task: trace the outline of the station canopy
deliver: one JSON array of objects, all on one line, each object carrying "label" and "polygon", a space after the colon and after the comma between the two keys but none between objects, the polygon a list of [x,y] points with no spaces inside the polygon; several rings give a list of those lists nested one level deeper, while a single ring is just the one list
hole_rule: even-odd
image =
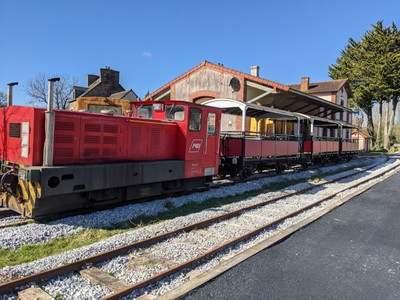
[{"label": "station canopy", "polygon": [[248,117],[259,119],[286,120],[307,120],[317,126],[332,128],[336,128],[340,127],[344,128],[348,127],[353,129],[353,126],[334,120],[303,114],[304,113],[292,112],[283,110],[260,105],[243,102],[232,99],[213,99],[201,103],[204,105],[220,108],[225,113],[242,116],[242,130],[245,131],[245,118]]},{"label": "station canopy", "polygon": [[295,113],[273,108],[239,101],[232,99],[214,99],[206,101],[201,104],[204,105],[220,108],[225,113],[237,115],[259,119],[285,119],[283,120],[292,119],[296,119],[301,116]]},{"label": "station canopy", "polygon": [[247,96],[246,103],[253,104],[257,103],[257,104],[265,106],[293,112],[297,112],[308,115],[319,116],[328,116],[337,112],[351,112],[351,109],[342,106],[309,94],[284,86],[280,88],[273,88],[250,81],[247,81]]}]

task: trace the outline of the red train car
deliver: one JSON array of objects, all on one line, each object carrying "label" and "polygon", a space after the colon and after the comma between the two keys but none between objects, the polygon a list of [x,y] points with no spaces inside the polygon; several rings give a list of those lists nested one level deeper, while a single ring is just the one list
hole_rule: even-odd
[{"label": "red train car", "polygon": [[[222,131],[221,136],[220,159],[221,164],[219,170],[220,175],[226,175],[246,177],[256,170],[261,171],[265,169],[275,169],[277,173],[281,173],[285,168],[295,165],[301,165],[306,169],[312,162],[323,163],[331,160],[336,162],[342,158],[349,158],[355,155],[357,145],[354,141],[344,140],[339,135],[345,125],[337,121],[267,107],[240,102],[232,99],[215,99],[202,103],[215,107],[221,108],[224,113],[240,116],[242,123],[242,131]],[[252,132],[246,131],[246,118],[253,118],[257,120],[268,119],[271,125],[267,132]],[[314,134],[328,128],[339,134],[337,137],[318,136]],[[279,123],[281,127],[281,132],[277,132],[275,128]],[[314,128],[323,128],[320,130],[314,130]]]},{"label": "red train car", "polygon": [[113,203],[136,199],[183,190],[189,190],[201,186],[218,172],[218,159],[220,110],[189,103],[168,101],[140,104],[134,103],[132,116],[115,116],[58,110],[54,111],[54,125],[51,163],[44,165],[45,130],[45,117],[46,113],[44,109],[15,106],[0,109],[0,152],[2,163],[1,185],[3,192],[0,200],[0,204],[27,216],[31,217],[80,208],[103,206]]}]

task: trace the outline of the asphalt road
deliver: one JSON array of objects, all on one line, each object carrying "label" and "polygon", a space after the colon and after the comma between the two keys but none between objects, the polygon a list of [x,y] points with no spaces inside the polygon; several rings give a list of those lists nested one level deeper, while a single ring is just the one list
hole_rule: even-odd
[{"label": "asphalt road", "polygon": [[278,244],[257,254],[211,281],[189,293],[182,299],[333,299],[400,299],[400,172],[380,183],[309,225]]}]

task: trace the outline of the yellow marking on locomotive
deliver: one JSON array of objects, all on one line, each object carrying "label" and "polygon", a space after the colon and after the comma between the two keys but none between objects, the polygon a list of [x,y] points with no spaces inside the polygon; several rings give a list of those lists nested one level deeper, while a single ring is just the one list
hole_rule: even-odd
[{"label": "yellow marking on locomotive", "polygon": [[37,190],[35,186],[35,183],[37,182],[28,182],[29,191],[30,191],[31,200],[34,202],[36,202],[37,198]]},{"label": "yellow marking on locomotive", "polygon": [[19,180],[19,186],[21,187],[23,199],[26,200],[30,199],[29,198],[29,195],[23,180]]},{"label": "yellow marking on locomotive", "polygon": [[7,201],[7,196],[4,192],[1,197],[1,203],[0,201],[1,206],[4,206],[5,208]]},{"label": "yellow marking on locomotive", "polygon": [[[31,200],[28,193],[28,188],[26,186],[24,181],[23,180],[19,180],[19,185],[21,188],[21,189],[23,196],[24,201],[23,204],[27,206],[29,211],[32,212],[33,206],[31,202]],[[25,216],[25,211],[24,214]]]},{"label": "yellow marking on locomotive", "polygon": [[33,206],[31,202],[31,201],[28,200],[28,201],[24,203],[28,206],[29,210],[29,211],[31,214],[33,210]]},{"label": "yellow marking on locomotive", "polygon": [[42,189],[40,183],[41,182],[33,182],[34,185],[35,183],[36,194],[35,194],[37,198],[41,198],[42,196]]}]

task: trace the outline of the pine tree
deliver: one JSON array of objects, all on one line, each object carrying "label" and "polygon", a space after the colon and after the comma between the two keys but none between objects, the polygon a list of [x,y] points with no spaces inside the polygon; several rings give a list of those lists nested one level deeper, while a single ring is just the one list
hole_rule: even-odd
[{"label": "pine tree", "polygon": [[[329,67],[329,75],[334,79],[344,78],[345,77],[349,79],[354,92],[354,98],[351,103],[364,111],[367,116],[368,122],[367,130],[370,135],[375,137],[378,142],[383,140],[383,148],[388,150],[390,147],[390,137],[393,131],[395,116],[400,94],[400,33],[394,23],[388,27],[384,27],[382,21],[380,21],[364,34],[360,42],[350,38],[349,43],[341,53],[341,57],[336,60],[336,64]],[[372,108],[377,102],[379,106],[379,115],[378,128],[376,132],[374,131],[372,115]],[[384,105],[386,107],[384,119],[383,112]]]}]

